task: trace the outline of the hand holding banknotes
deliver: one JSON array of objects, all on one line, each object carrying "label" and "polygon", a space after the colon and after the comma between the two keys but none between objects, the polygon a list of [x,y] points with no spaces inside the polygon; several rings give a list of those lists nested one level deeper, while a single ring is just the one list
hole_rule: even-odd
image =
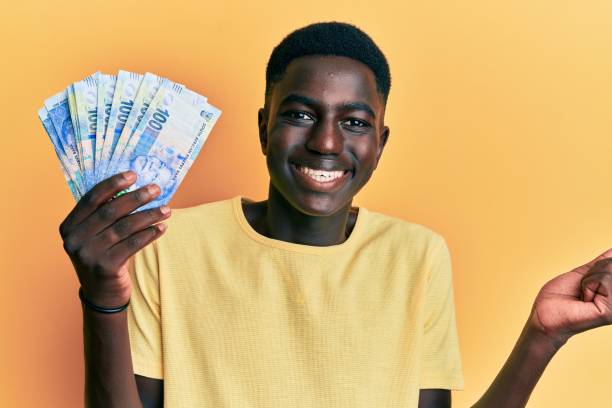
[{"label": "hand holding banknotes", "polygon": [[120,70],[117,75],[95,73],[70,85],[66,89],[47,99],[38,113],[58,158],[63,175],[77,204],[61,225],[60,232],[67,252],[77,272],[81,284],[82,294],[96,306],[113,309],[129,301],[131,287],[126,265],[130,256],[162,234],[165,229],[165,224],[155,224],[169,217],[167,205],[196,158],[221,113],[219,109],[208,103],[207,98],[178,83],[151,73],[141,74]]},{"label": "hand holding banknotes", "polygon": [[170,209],[165,206],[132,213],[136,209],[154,200],[160,193],[160,188],[155,184],[150,184],[112,199],[117,193],[126,189],[135,183],[137,177],[134,172],[128,171],[111,177],[99,183],[82,197],[60,226],[60,233],[63,239],[64,247],[70,258],[76,271],[84,295],[96,305],[105,308],[114,308],[123,305],[129,300],[131,293],[131,283],[127,267],[127,263],[130,257],[149,243],[163,234],[166,228],[162,221],[170,217]]}]

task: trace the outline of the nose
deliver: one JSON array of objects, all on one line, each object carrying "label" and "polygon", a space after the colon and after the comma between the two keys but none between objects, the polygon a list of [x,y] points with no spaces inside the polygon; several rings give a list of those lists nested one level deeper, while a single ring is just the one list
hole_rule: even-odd
[{"label": "nose", "polygon": [[319,121],[316,125],[312,127],[306,144],[307,149],[323,154],[341,154],[343,147],[343,136],[340,127],[330,119],[325,119]]}]

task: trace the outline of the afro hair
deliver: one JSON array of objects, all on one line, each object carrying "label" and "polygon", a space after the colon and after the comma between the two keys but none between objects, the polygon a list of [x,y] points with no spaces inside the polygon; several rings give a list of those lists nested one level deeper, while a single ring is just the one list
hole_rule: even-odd
[{"label": "afro hair", "polygon": [[280,81],[291,61],[302,56],[317,55],[330,55],[347,57],[358,61],[369,67],[374,74],[378,90],[383,96],[386,103],[391,84],[390,70],[385,56],[371,38],[362,30],[351,24],[339,22],[323,22],[309,25],[294,31],[285,37],[274,49],[269,59],[266,70],[266,85],[265,94],[267,99],[274,84]]}]

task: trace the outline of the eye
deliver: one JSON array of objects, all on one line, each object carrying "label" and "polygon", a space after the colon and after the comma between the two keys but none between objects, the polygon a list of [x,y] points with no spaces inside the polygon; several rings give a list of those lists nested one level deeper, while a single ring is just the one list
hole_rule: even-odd
[{"label": "eye", "polygon": [[301,111],[297,111],[291,110],[292,111],[287,111],[283,113],[282,112],[282,116],[298,121],[309,121],[314,120],[312,116],[309,114],[305,112]]},{"label": "eye", "polygon": [[360,130],[364,130],[362,129],[370,126],[370,124],[369,123],[359,119],[354,118],[350,118],[344,121],[343,120],[343,125],[347,127],[354,128],[360,128]]}]

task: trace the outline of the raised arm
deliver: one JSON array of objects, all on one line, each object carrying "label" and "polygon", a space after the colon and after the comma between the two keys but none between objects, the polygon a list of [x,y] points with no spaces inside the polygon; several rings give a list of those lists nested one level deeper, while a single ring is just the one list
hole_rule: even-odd
[{"label": "raised arm", "polygon": [[[81,199],[60,226],[60,233],[64,241],[64,247],[72,262],[78,277],[83,294],[90,303],[101,308],[116,308],[129,302],[132,288],[127,266],[130,257],[153,240],[157,239],[165,230],[165,224],[159,222],[169,217],[170,212],[155,208],[131,214],[137,208],[153,200],[161,192],[157,185],[149,185],[112,199],[118,193],[132,185],[136,179],[136,173],[126,172],[114,176],[99,183]],[[85,365],[85,406],[90,407],[143,407],[139,396],[137,384],[133,371],[128,333],[126,310],[116,313],[101,313],[83,304],[83,322]]]},{"label": "raised arm", "polygon": [[529,317],[516,344],[505,364],[489,388],[472,408],[517,408],[525,406],[536,384],[549,362],[555,354],[567,341],[573,335],[590,329],[612,323],[612,248],[588,263],[556,277],[544,285],[536,298]]}]

